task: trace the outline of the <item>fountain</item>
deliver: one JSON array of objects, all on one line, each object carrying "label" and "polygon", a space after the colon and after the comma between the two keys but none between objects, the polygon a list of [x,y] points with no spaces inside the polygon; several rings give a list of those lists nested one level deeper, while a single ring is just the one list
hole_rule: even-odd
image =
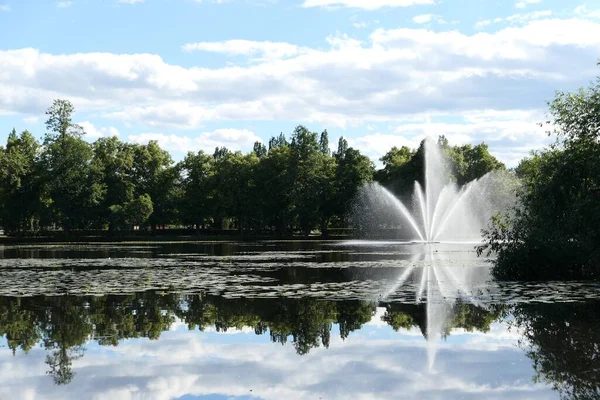
[{"label": "fountain", "polygon": [[485,228],[493,215],[498,212],[506,210],[516,201],[512,189],[516,181],[510,174],[504,171],[493,171],[459,188],[453,181],[447,165],[448,161],[437,144],[430,140],[425,140],[425,161],[424,186],[415,180],[412,198],[413,202],[412,210],[388,190],[377,183],[370,183],[361,188],[357,196],[353,213],[355,220],[369,218],[369,223],[379,225],[400,225],[416,242],[481,242],[481,230]]},{"label": "fountain", "polygon": [[[407,207],[399,198],[377,183],[366,184],[357,194],[353,216],[360,225],[374,225],[374,229],[400,226],[414,242],[425,244],[422,249],[415,249],[409,266],[399,270],[397,279],[378,296],[380,301],[389,301],[396,291],[405,285],[413,285],[416,303],[426,302],[426,325],[428,369],[433,374],[438,343],[457,300],[470,302],[478,306],[482,294],[482,284],[490,278],[489,268],[467,267],[458,260],[451,259],[457,254],[473,254],[473,249],[465,251],[459,244],[481,242],[481,232],[487,225],[494,214],[507,210],[515,203],[516,178],[504,171],[493,171],[461,187],[452,182],[448,161],[436,143],[426,139],[425,146],[425,157],[424,186],[415,181],[412,197],[412,208]],[[449,251],[447,246],[459,246]]]}]

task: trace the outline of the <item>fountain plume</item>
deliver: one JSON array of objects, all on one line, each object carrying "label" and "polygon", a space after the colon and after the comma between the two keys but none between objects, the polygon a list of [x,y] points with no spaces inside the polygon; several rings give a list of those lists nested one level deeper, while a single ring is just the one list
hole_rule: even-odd
[{"label": "fountain plume", "polygon": [[423,185],[415,180],[413,194],[413,206],[411,210],[391,192],[377,183],[370,183],[362,187],[357,196],[353,216],[360,226],[369,229],[400,227],[407,237],[416,241],[431,242],[438,241],[461,242],[480,242],[481,232],[495,213],[507,210],[515,203],[516,198],[513,191],[517,179],[505,171],[493,171],[460,187],[453,182],[449,162],[439,146],[430,140],[426,140],[424,146],[425,168]]}]

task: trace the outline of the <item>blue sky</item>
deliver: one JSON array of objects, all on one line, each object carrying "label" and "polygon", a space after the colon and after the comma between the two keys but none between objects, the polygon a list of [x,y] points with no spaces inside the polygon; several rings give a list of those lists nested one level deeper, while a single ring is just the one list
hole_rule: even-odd
[{"label": "blue sky", "polygon": [[591,81],[598,73],[596,62],[600,54],[600,6],[591,1],[527,0],[494,1],[468,0],[81,0],[64,1],[0,0],[0,142],[4,142],[10,129],[28,129],[40,138],[44,133],[44,112],[54,98],[69,98],[77,107],[76,121],[86,129],[88,140],[117,133],[122,139],[142,143],[155,138],[179,160],[188,150],[211,152],[217,145],[247,151],[256,140],[267,141],[270,136],[283,132],[289,135],[300,122],[316,132],[328,128],[333,144],[341,134],[375,160],[394,145],[416,146],[423,137],[445,134],[453,144],[487,142],[495,155],[512,167],[532,149],[544,146],[550,140],[536,124],[544,119],[546,104],[556,89],[572,90]]}]

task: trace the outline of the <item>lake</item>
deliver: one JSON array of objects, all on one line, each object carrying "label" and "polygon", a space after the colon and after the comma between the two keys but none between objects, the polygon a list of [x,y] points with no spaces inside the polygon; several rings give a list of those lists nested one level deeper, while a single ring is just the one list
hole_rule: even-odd
[{"label": "lake", "polygon": [[343,242],[295,241],[250,242],[100,244],[0,246],[0,399],[72,399],[95,398],[124,399],[390,399],[519,399],[600,398],[600,285],[595,283],[563,282],[538,283],[496,282],[491,278],[489,259],[475,256],[474,244],[432,244],[356,241]]}]

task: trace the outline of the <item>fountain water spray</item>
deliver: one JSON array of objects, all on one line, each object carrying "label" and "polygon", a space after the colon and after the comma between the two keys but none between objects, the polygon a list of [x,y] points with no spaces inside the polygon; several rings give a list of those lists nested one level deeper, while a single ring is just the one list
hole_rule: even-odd
[{"label": "fountain water spray", "polygon": [[415,180],[413,194],[413,206],[411,210],[399,199],[387,189],[376,183],[369,183],[359,190],[356,201],[353,215],[354,219],[381,226],[401,226],[415,241],[430,242],[481,242],[481,230],[485,228],[493,215],[498,212],[506,210],[514,203],[515,197],[512,189],[517,180],[505,171],[493,171],[460,187],[453,182],[448,161],[438,145],[430,140],[425,140],[425,158],[424,185]]}]

